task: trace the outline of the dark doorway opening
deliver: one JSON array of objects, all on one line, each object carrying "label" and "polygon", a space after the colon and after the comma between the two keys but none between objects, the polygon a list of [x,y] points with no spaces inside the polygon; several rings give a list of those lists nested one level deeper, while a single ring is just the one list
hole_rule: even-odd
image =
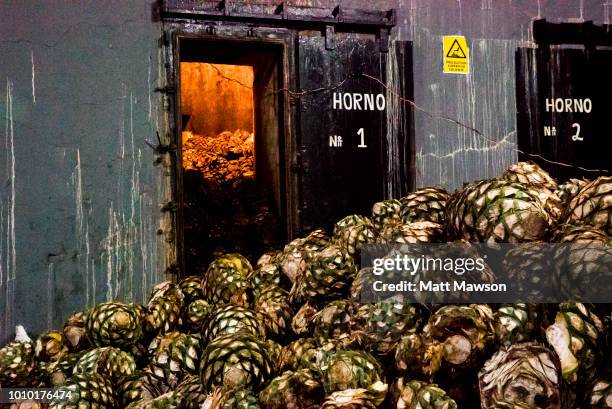
[{"label": "dark doorway opening", "polygon": [[281,247],[287,238],[286,211],[283,121],[282,81],[282,49],[274,44],[194,38],[180,40],[179,51],[179,64],[182,176],[181,191],[184,270],[187,275],[196,273],[207,266],[217,252],[238,252],[253,260],[266,250]]}]

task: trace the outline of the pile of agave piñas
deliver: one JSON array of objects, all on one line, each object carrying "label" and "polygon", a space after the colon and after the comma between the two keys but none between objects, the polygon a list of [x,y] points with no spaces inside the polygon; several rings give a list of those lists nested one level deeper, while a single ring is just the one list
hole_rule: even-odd
[{"label": "pile of agave pi\u00f1as", "polygon": [[[70,316],[62,330],[43,333],[33,342],[23,334],[0,350],[0,386],[62,387],[72,392],[70,400],[51,402],[51,408],[295,408],[439,408],[612,408],[612,396],[610,312],[603,307],[577,303],[484,305],[418,305],[389,301],[372,304],[359,303],[359,252],[363,243],[408,243],[453,241],[529,243],[527,249],[535,242],[599,242],[610,245],[612,230],[612,177],[600,177],[592,181],[572,180],[559,186],[547,173],[533,163],[521,162],[508,169],[500,178],[470,183],[451,195],[439,188],[423,188],[399,200],[388,200],[374,204],[371,217],[352,215],[337,222],[331,237],[319,229],[291,242],[281,251],[264,254],[254,267],[238,254],[220,255],[203,274],[157,285],[146,305],[107,302]],[[533,251],[507,267],[520,279],[553,279],[540,253]],[[604,250],[592,264],[603,263],[611,256]],[[578,276],[584,263],[569,267]]]}]

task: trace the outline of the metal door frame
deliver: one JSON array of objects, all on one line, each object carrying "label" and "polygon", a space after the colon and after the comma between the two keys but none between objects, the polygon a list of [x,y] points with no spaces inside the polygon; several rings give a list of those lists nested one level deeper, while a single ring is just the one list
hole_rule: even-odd
[{"label": "metal door frame", "polygon": [[284,209],[279,209],[286,217],[286,234],[290,238],[298,231],[299,225],[298,198],[296,174],[297,164],[297,149],[295,124],[293,122],[296,108],[290,99],[290,89],[295,89],[295,80],[291,74],[294,70],[294,54],[295,32],[289,29],[262,27],[250,27],[242,23],[221,25],[208,21],[186,22],[165,21],[162,39],[165,61],[166,86],[156,90],[166,95],[165,107],[168,133],[164,139],[171,156],[170,175],[172,179],[171,188],[171,202],[162,209],[172,212],[172,226],[166,240],[171,260],[168,273],[184,275],[184,215],[181,122],[180,105],[180,45],[182,40],[194,40],[215,43],[223,43],[234,42],[244,44],[268,45],[279,49],[281,71],[278,107],[280,112],[279,141],[283,144],[279,148],[279,161],[281,165],[281,196],[284,200]]},{"label": "metal door frame", "polygon": [[289,90],[298,90],[297,77],[297,49],[300,30],[320,30],[324,36],[327,49],[334,49],[336,31],[370,33],[376,36],[381,52],[388,52],[388,42],[390,31],[396,22],[396,10],[363,10],[344,8],[339,5],[329,8],[291,6],[282,2],[276,5],[266,4],[245,4],[224,0],[158,0],[153,9],[154,21],[162,21],[163,28],[160,44],[166,79],[166,85],[155,90],[165,95],[163,106],[165,111],[164,133],[159,138],[158,154],[170,153],[157,161],[165,164],[164,182],[170,200],[162,209],[170,213],[169,223],[165,222],[159,234],[165,234],[167,273],[179,274],[184,271],[184,237],[182,193],[182,151],[180,134],[181,122],[179,109],[180,95],[179,60],[181,39],[190,38],[205,41],[230,41],[273,44],[282,47],[282,87],[279,91],[279,106],[283,122],[279,137],[283,138],[284,153],[279,159],[284,165],[284,192],[286,215],[287,237],[292,240],[301,230],[300,199],[300,143],[298,129],[300,118],[298,96]]}]

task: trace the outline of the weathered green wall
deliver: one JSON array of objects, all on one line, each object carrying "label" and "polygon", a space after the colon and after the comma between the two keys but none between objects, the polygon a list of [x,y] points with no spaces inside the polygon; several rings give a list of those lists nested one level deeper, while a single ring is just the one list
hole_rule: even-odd
[{"label": "weathered green wall", "polygon": [[153,166],[154,156],[144,139],[154,140],[159,116],[156,111],[159,95],[154,92],[161,68],[158,59],[159,23],[152,22],[151,2],[143,0],[63,2],[65,1],[27,1],[0,2],[0,343],[12,336],[15,324],[22,324],[33,333],[61,325],[70,311],[107,299],[143,299],[153,283],[161,279],[164,268],[163,252],[157,231],[160,226],[162,196],[160,169]]}]

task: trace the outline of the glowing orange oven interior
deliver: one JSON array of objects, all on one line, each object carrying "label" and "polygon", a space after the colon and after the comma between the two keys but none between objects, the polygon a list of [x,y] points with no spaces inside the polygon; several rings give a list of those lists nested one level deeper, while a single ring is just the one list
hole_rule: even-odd
[{"label": "glowing orange oven interior", "polygon": [[187,274],[192,274],[207,264],[217,252],[239,252],[252,258],[279,243],[283,235],[275,186],[274,179],[278,172],[278,135],[271,135],[257,125],[265,98],[256,99],[256,73],[254,65],[236,65],[189,61],[180,63],[180,103],[182,123],[183,217],[185,268]]}]

